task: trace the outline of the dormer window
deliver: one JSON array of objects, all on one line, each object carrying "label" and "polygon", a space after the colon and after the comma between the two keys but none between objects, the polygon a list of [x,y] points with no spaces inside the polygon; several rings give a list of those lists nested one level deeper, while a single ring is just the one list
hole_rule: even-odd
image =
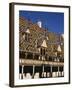
[{"label": "dormer window", "polygon": [[41,55],[45,55],[45,51],[46,52],[45,48],[41,48]]},{"label": "dormer window", "polygon": [[62,51],[60,45],[58,45],[57,51],[60,52]]},{"label": "dormer window", "polygon": [[46,40],[43,40],[43,42],[41,46],[47,48]]},{"label": "dormer window", "polygon": [[42,55],[43,61],[45,59],[46,51],[47,46],[46,41],[47,40],[43,40],[43,43],[41,45],[40,54]]},{"label": "dormer window", "polygon": [[25,35],[24,33],[23,38],[25,41]]},{"label": "dormer window", "polygon": [[29,40],[29,36],[26,32],[25,34],[25,40],[28,41]]},{"label": "dormer window", "polygon": [[31,30],[27,29],[23,36],[24,40],[29,41],[30,31]]},{"label": "dormer window", "polygon": [[31,34],[30,33],[29,27],[26,31],[27,34]]}]

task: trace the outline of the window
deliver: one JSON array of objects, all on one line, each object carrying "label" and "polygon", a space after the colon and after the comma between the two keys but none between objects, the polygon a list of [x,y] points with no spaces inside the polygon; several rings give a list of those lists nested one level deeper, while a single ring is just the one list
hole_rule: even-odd
[{"label": "window", "polygon": [[30,34],[30,30],[28,28],[23,36],[24,38],[24,40],[29,41]]},{"label": "window", "polygon": [[30,40],[30,34],[26,33],[24,33],[23,36],[23,40],[28,41]]},{"label": "window", "polygon": [[41,55],[45,55],[45,48],[41,48]]}]

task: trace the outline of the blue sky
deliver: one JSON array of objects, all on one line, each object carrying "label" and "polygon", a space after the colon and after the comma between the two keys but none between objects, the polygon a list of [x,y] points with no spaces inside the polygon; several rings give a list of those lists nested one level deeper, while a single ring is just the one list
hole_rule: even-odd
[{"label": "blue sky", "polygon": [[19,11],[19,16],[22,17],[26,18],[26,19],[30,20],[34,23],[37,23],[38,21],[42,21],[42,26],[43,28],[47,28],[48,30],[48,31],[57,33],[61,34],[64,33],[64,13],[50,12],[44,12],[30,11]]}]

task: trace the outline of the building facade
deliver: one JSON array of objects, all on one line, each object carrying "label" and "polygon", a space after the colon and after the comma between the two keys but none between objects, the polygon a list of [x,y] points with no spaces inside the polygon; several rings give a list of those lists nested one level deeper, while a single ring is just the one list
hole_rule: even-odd
[{"label": "building facade", "polygon": [[49,30],[42,27],[42,22],[40,21],[37,22],[37,25],[36,23],[32,23],[31,21],[21,17],[19,19],[19,78],[22,79],[29,79],[44,78],[61,77],[65,76],[64,75],[64,36],[63,34],[59,34],[52,32],[49,31]]}]

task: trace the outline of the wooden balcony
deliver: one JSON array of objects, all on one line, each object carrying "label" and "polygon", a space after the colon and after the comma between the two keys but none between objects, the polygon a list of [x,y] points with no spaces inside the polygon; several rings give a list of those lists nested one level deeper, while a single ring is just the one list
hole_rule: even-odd
[{"label": "wooden balcony", "polygon": [[30,66],[35,65],[45,65],[58,66],[64,66],[64,62],[54,61],[45,61],[39,60],[27,59],[20,59],[19,64],[22,65],[28,65],[26,66],[30,65],[28,66],[32,65]]}]

